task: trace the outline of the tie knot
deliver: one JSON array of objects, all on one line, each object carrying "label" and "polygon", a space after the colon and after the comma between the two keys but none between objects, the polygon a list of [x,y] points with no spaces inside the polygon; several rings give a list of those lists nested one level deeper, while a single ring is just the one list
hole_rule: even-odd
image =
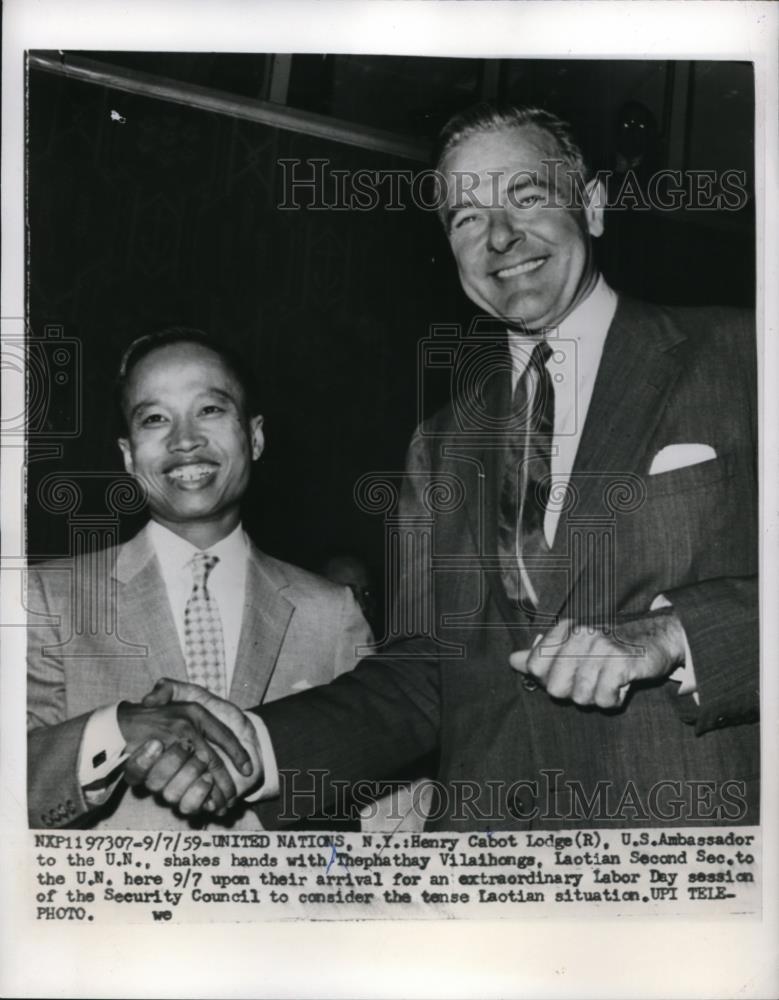
[{"label": "tie knot", "polygon": [[554,419],[554,389],[552,379],[545,365],[552,354],[552,349],[545,339],[535,345],[523,374],[517,381],[512,398],[511,430],[516,432],[551,433]]},{"label": "tie knot", "polygon": [[209,553],[203,552],[198,552],[193,557],[191,561],[194,585],[205,587],[210,573],[219,561],[219,557]]},{"label": "tie knot", "polygon": [[544,339],[537,343],[531,355],[529,366],[535,369],[535,371],[540,373],[542,367],[544,367],[552,354],[552,349],[548,342]]}]

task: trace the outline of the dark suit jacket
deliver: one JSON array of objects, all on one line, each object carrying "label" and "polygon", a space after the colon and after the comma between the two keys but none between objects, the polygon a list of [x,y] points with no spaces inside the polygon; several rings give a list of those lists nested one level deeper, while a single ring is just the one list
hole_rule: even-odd
[{"label": "dark suit jacket", "polygon": [[[85,725],[94,709],[122,700],[139,701],[162,676],[187,680],[186,665],[157,560],[145,529],[123,546],[33,567],[28,578],[28,812],[31,827],[87,825],[98,829],[189,829],[188,822],[148,795],[121,783],[105,806],[91,810],[78,781],[78,754]],[[229,698],[243,708],[330,681],[356,663],[355,650],[371,641],[371,632],[348,588],[337,585],[250,548],[241,631]],[[229,816],[229,826],[258,828],[255,814]]]},{"label": "dark suit jacket", "polygon": [[[281,769],[325,768],[333,779],[375,778],[436,747],[440,750],[440,796],[428,825],[433,828],[551,827],[703,824],[757,821],[759,798],[758,694],[756,388],[754,332],[751,315],[724,309],[665,309],[621,299],[607,338],[571,480],[576,500],[561,516],[549,565],[540,576],[540,616],[608,621],[610,613],[643,613],[660,593],[670,599],[684,626],[692,652],[700,705],[670,681],[633,687],[621,711],[604,712],[550,699],[541,689],[529,693],[507,662],[511,650],[529,647],[539,629],[510,606],[497,572],[496,507],[502,472],[500,437],[487,429],[508,405],[508,382],[488,392],[486,421],[458,399],[417,431],[409,452],[403,508],[411,535],[428,512],[433,480],[459,493],[435,515],[432,569],[422,574],[437,634],[412,635],[336,682],[291,702],[285,699],[263,709]],[[670,444],[706,444],[715,450],[716,459],[650,476],[652,457]]]}]

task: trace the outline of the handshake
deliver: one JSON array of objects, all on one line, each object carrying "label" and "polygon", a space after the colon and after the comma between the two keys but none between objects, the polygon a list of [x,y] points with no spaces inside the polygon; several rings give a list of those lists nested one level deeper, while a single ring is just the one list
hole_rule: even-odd
[{"label": "handshake", "polygon": [[121,701],[116,716],[126,745],[125,779],[129,785],[144,786],[173,808],[186,815],[205,812],[221,816],[240,798],[259,788],[264,776],[256,728],[240,708],[196,685],[163,678],[138,705]]}]

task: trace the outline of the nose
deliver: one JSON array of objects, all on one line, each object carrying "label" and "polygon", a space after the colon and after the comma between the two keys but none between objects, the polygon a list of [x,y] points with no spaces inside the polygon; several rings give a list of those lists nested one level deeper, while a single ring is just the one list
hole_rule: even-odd
[{"label": "nose", "polygon": [[516,243],[525,241],[525,234],[517,219],[513,217],[503,209],[495,209],[490,215],[488,236],[490,249],[502,254],[511,249]]},{"label": "nose", "polygon": [[173,422],[168,439],[168,449],[173,452],[190,452],[204,445],[206,441],[205,436],[195,422],[187,418]]}]

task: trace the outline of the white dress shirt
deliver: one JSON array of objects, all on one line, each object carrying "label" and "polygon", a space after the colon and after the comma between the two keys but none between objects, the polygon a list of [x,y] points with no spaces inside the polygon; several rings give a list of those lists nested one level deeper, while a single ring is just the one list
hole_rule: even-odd
[{"label": "white dress shirt", "polygon": [[[250,543],[240,524],[230,534],[206,551],[220,559],[208,576],[208,593],[217,604],[222,624],[225,659],[226,689],[230,690],[242,623],[247,565]],[[117,718],[118,702],[94,711],[85,727],[81,744],[79,762],[79,779],[91,804],[95,805],[105,800],[115,784],[89,791],[87,787],[96,783],[100,786],[125,758],[125,744]],[[193,588],[192,557],[201,550],[154,520],[147,527],[148,536],[157,559],[182,651],[185,656],[185,609]]]},{"label": "white dress shirt", "polygon": [[[553,350],[547,364],[553,383],[555,399],[554,414],[554,431],[551,458],[551,475],[555,487],[566,485],[570,478],[589,406],[608,330],[617,307],[617,296],[601,276],[595,288],[556,329],[547,331],[544,338]],[[527,367],[534,347],[544,335],[520,334],[508,331],[508,344],[512,362],[512,392]],[[545,512],[544,531],[548,545],[552,547],[560,513],[559,505],[550,504]]]}]

